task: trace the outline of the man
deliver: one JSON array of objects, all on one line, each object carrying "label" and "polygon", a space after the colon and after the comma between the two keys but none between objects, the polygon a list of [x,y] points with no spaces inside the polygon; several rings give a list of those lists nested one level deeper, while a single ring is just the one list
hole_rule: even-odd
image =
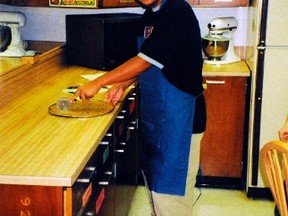
[{"label": "man", "polygon": [[[146,10],[143,16],[144,26],[144,36],[141,41],[139,54],[132,58],[110,72],[83,86],[79,87],[72,100],[79,97],[83,100],[91,99],[103,86],[114,84],[112,88],[106,93],[106,99],[116,104],[124,90],[139,78],[141,112],[140,116],[145,163],[143,169],[152,196],[153,206],[156,215],[161,216],[187,216],[192,215],[193,205],[193,193],[199,162],[199,146],[205,126],[205,102],[202,92],[202,55],[200,31],[198,21],[190,5],[183,0],[137,0]],[[200,135],[193,135],[193,143],[191,139],[192,133],[200,133]],[[197,100],[197,108],[195,112],[196,98]]]}]

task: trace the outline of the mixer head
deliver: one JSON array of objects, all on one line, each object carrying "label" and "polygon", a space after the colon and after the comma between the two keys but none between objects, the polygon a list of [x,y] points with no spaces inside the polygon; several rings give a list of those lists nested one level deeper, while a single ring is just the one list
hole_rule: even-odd
[{"label": "mixer head", "polygon": [[219,17],[214,19],[207,25],[207,26],[209,30],[209,34],[212,36],[216,37],[220,37],[225,33],[227,33],[231,35],[234,31],[235,32],[238,26],[238,22],[236,18],[232,17]]}]

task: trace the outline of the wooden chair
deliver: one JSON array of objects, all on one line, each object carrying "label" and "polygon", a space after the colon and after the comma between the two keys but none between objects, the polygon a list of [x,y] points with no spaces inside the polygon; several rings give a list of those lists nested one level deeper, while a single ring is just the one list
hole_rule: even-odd
[{"label": "wooden chair", "polygon": [[265,174],[266,178],[274,199],[276,205],[281,216],[288,216],[287,204],[288,190],[288,161],[288,143],[280,141],[272,141],[265,144],[261,151],[261,161],[263,170]]}]

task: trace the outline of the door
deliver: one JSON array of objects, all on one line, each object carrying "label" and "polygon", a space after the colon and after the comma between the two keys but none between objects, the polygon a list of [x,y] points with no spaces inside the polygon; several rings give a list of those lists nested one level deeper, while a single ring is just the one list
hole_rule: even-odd
[{"label": "door", "polygon": [[207,114],[207,124],[203,139],[201,143],[200,162],[202,172],[202,176],[233,178],[242,178],[242,160],[244,140],[244,127],[245,105],[246,77],[205,77],[205,83],[207,87],[204,92],[205,100],[206,98]]}]

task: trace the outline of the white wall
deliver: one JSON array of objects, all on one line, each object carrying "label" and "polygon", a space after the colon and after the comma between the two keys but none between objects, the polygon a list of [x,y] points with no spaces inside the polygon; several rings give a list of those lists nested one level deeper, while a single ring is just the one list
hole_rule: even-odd
[{"label": "white wall", "polygon": [[[24,40],[54,41],[65,42],[66,38],[65,29],[65,15],[68,14],[106,13],[119,12],[124,12],[143,13],[143,10],[140,8],[132,8],[110,9],[76,9],[56,8],[22,7],[13,7],[1,4],[0,5],[0,11],[20,11],[24,13],[27,17],[27,21],[26,25],[22,29],[22,35]],[[238,21],[238,28],[234,35],[234,42],[235,46],[245,46],[246,42],[247,23],[247,19],[248,7],[240,7],[236,8],[193,8],[198,18],[200,24],[202,37],[208,32],[207,25],[209,21],[216,17],[225,16],[234,16]]]}]

